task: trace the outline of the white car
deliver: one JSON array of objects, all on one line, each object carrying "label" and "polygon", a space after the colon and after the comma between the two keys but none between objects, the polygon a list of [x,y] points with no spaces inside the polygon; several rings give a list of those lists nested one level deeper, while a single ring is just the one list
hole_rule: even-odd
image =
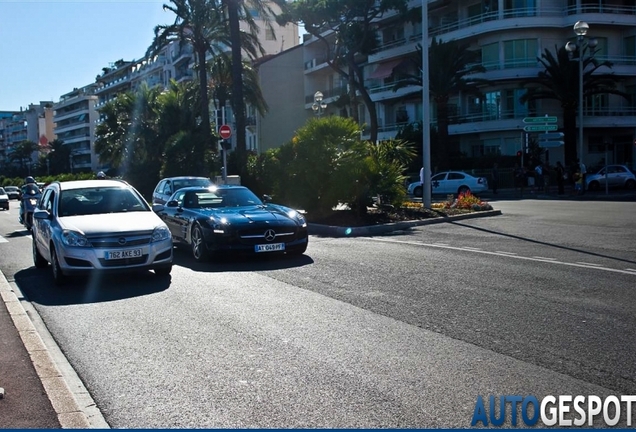
[{"label": "white car", "polygon": [[54,182],[46,187],[33,216],[32,240],[33,260],[36,268],[45,268],[50,263],[56,284],[62,284],[70,274],[89,274],[96,271],[120,272],[125,271],[152,270],[159,276],[167,276],[171,271],[173,263],[173,243],[171,233],[166,225],[153,210],[137,190],[125,182],[117,180],[79,180],[81,181]]},{"label": "white car", "polygon": [[[484,177],[475,177],[462,171],[448,171],[434,174],[431,179],[432,194],[458,194],[467,192],[476,193],[480,193],[488,190],[488,180]],[[408,185],[408,194],[417,197],[422,197],[422,183],[418,181]]]},{"label": "white car", "polygon": [[9,210],[9,197],[5,191],[4,188],[0,187],[0,208],[2,208],[6,210]]}]

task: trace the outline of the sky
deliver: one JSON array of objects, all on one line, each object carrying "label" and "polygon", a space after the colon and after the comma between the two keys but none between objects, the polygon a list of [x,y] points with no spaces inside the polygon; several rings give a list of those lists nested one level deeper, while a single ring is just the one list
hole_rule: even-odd
[{"label": "sky", "polygon": [[173,24],[175,17],[171,11],[164,12],[162,6],[166,0],[0,0],[0,111],[16,111],[27,108],[29,104],[38,104],[42,101],[58,102],[61,95],[94,82],[97,75],[106,67],[120,59],[127,61],[137,60],[143,57],[154,36],[154,26],[161,24]]}]

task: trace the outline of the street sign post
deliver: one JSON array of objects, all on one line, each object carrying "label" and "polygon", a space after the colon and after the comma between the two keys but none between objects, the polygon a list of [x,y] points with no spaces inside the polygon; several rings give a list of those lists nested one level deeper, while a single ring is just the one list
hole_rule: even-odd
[{"label": "street sign post", "polygon": [[550,124],[542,125],[534,124],[532,125],[528,125],[524,126],[523,130],[526,132],[539,132],[550,131],[554,131],[558,130],[558,125],[554,124]]},{"label": "street sign post", "polygon": [[545,148],[549,148],[558,147],[564,145],[563,136],[564,138],[564,133],[560,132],[547,133],[547,132],[539,135],[539,146]]},{"label": "street sign post", "polygon": [[545,116],[543,117],[525,117],[523,120],[524,123],[533,123],[531,124],[540,123],[556,123],[557,121],[557,117],[555,116]]},{"label": "street sign post", "polygon": [[231,137],[232,133],[231,129],[229,125],[221,125],[218,130],[219,134],[222,139],[228,139]]}]

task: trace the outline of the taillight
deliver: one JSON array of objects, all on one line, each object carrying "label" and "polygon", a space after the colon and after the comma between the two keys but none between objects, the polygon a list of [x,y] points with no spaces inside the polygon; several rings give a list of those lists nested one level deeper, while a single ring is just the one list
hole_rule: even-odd
[{"label": "taillight", "polygon": [[478,183],[481,184],[484,182],[484,178],[478,178]]}]

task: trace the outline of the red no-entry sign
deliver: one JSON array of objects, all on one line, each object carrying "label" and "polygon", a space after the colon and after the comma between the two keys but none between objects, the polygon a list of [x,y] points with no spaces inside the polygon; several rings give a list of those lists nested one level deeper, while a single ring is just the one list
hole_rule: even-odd
[{"label": "red no-entry sign", "polygon": [[232,133],[231,129],[229,125],[221,125],[219,128],[219,134],[222,139],[227,139],[231,137]]}]

